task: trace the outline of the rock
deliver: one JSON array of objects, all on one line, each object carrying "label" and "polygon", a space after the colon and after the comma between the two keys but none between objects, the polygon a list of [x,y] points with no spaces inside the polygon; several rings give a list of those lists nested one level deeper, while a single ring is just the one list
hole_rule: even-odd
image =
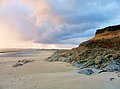
[{"label": "rock", "polygon": [[107,59],[108,58],[109,60],[112,56],[112,54],[107,54],[107,56],[106,54],[104,58]]},{"label": "rock", "polygon": [[82,70],[81,70],[77,73],[83,74],[90,75],[94,73],[92,69],[84,69]]},{"label": "rock", "polygon": [[120,71],[120,63],[116,61],[112,61],[106,68],[107,70],[111,72]]},{"label": "rock", "polygon": [[68,62],[68,57],[70,54],[69,50],[58,50],[58,51],[54,53],[54,54],[44,60],[51,62],[55,61]]},{"label": "rock", "polygon": [[118,74],[118,77],[120,77],[120,74]]},{"label": "rock", "polygon": [[17,67],[22,66],[27,63],[33,62],[35,60],[29,59],[22,59],[24,60],[19,60],[18,62],[13,65],[13,67]]},{"label": "rock", "polygon": [[65,57],[61,57],[57,60],[63,62],[67,62],[68,59]]},{"label": "rock", "polygon": [[84,68],[91,67],[89,66],[94,66],[95,64],[93,59],[88,59],[88,60],[85,64],[84,62],[84,66],[83,64]]},{"label": "rock", "polygon": [[101,70],[97,73],[99,74],[104,72],[108,72],[105,70]]},{"label": "rock", "polygon": [[95,59],[95,64],[98,65],[102,64],[102,56],[97,56]]},{"label": "rock", "polygon": [[113,59],[118,59],[119,58],[119,54],[112,54]]},{"label": "rock", "polygon": [[20,62],[15,64],[14,63],[13,67],[23,66],[23,63]]},{"label": "rock", "polygon": [[24,60],[20,60],[17,62],[21,62],[25,64],[31,62],[35,61],[32,59],[22,59]]},{"label": "rock", "polygon": [[116,78],[110,78],[110,81],[114,80]]},{"label": "rock", "polygon": [[58,56],[55,56],[45,59],[50,62],[54,61],[58,61]]},{"label": "rock", "polygon": [[119,78],[120,76],[120,72],[117,71],[116,73]]},{"label": "rock", "polygon": [[85,60],[79,60],[79,63],[84,63],[88,61],[88,59],[83,59]]},{"label": "rock", "polygon": [[83,63],[75,62],[71,65],[78,67],[76,68],[80,68],[83,67]]},{"label": "rock", "polygon": [[37,88],[37,86],[34,86],[34,88]]},{"label": "rock", "polygon": [[71,55],[70,51],[69,51],[65,53],[65,56],[68,57]]}]

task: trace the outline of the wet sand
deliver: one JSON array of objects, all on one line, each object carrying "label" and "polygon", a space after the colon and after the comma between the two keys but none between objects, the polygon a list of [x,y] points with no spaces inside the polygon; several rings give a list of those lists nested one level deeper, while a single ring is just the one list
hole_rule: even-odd
[{"label": "wet sand", "polygon": [[[54,51],[40,50],[42,51],[34,50],[31,51],[14,52],[10,53],[2,54],[0,56],[0,89],[120,89],[120,78],[118,77],[117,77],[116,73],[103,73],[95,75],[90,75],[90,76],[79,74],[77,73],[78,69],[72,66],[68,63],[58,62],[47,62],[43,60],[48,57],[54,53]],[[18,60],[22,60],[23,59],[32,59],[36,60],[32,62],[19,67],[12,67],[12,65],[16,63]],[[110,82],[110,78],[115,78],[111,81]]]}]

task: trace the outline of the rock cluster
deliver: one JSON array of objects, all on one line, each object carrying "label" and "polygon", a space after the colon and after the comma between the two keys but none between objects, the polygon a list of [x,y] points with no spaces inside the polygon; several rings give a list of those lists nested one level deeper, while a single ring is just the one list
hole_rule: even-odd
[{"label": "rock cluster", "polygon": [[54,54],[44,60],[51,62],[54,61],[58,61],[65,62],[69,61],[67,57],[68,56],[70,55],[66,53],[68,53],[68,50],[59,50],[54,53]]},{"label": "rock cluster", "polygon": [[108,49],[100,48],[96,48],[94,49],[89,49],[82,53],[75,53],[78,55],[71,54],[73,55],[69,56],[69,59],[72,64],[76,66],[76,65],[80,68],[88,68],[86,67],[101,69],[105,69],[109,71],[120,70],[119,65],[120,67],[119,63],[120,65],[120,59],[119,61],[120,57],[120,53],[117,51],[112,50]]},{"label": "rock cluster", "polygon": [[116,71],[120,71],[120,52],[118,51],[113,50],[109,49],[99,48],[94,48],[96,49],[91,49],[84,51],[86,52],[81,53],[74,51],[76,52],[70,51],[66,51],[62,52],[58,51],[56,52],[50,57],[45,60],[50,61],[57,61],[68,62],[72,64],[72,65],[77,67],[81,69],[86,68],[93,68],[100,69],[106,71],[112,72]]},{"label": "rock cluster", "polygon": [[19,60],[18,62],[13,65],[13,67],[17,67],[22,66],[27,63],[33,62],[35,60],[31,59],[22,59],[24,60]]}]

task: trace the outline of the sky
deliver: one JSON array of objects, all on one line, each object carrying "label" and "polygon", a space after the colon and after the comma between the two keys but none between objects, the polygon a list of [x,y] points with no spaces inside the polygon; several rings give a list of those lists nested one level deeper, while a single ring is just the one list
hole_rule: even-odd
[{"label": "sky", "polygon": [[97,29],[105,27],[111,25],[115,25],[120,23],[120,10],[119,12],[120,4],[120,0],[0,0],[0,48],[53,48],[70,48],[77,47],[80,43],[89,39],[94,36],[95,33]]}]

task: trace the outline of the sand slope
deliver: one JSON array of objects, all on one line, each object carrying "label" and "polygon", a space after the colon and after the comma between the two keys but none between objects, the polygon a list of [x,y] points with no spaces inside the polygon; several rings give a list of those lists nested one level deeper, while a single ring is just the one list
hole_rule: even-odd
[{"label": "sand slope", "polygon": [[[87,75],[78,74],[76,68],[67,63],[57,62],[45,62],[44,59],[51,55],[54,51],[40,51],[35,54],[37,55],[31,56],[32,55],[21,56],[17,57],[17,54],[10,57],[9,56],[5,57],[0,57],[0,89],[120,89],[120,84],[119,86],[120,80],[115,73],[104,73],[96,75],[87,76]],[[17,61],[22,59],[35,59],[35,61],[31,63],[25,64],[24,66],[13,68],[12,65]],[[110,81],[110,78],[115,78],[114,80]]]}]

